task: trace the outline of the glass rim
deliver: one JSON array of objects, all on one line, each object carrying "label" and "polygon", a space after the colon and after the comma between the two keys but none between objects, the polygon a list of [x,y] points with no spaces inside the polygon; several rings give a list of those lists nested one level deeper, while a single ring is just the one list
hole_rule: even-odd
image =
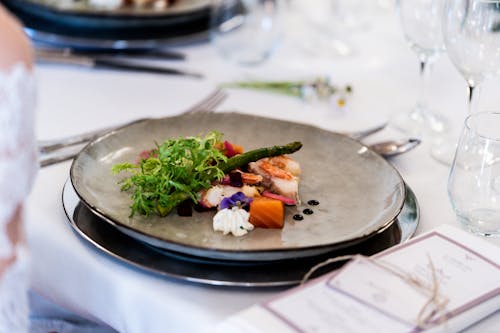
[{"label": "glass rim", "polygon": [[475,134],[483,139],[493,141],[500,142],[500,134],[499,136],[494,138],[489,136],[484,135],[477,130],[477,128],[473,128],[471,125],[471,121],[476,118],[479,118],[480,116],[491,115],[496,115],[500,118],[500,111],[481,111],[473,113],[467,116],[464,123],[467,130],[474,132]]}]

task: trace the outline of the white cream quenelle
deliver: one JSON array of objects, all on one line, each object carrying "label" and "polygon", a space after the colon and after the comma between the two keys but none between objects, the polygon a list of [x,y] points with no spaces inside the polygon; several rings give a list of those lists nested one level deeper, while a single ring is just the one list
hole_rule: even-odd
[{"label": "white cream quenelle", "polygon": [[231,233],[235,236],[242,236],[246,234],[250,231],[254,229],[254,227],[249,221],[249,214],[246,210],[239,208],[235,206],[235,207],[220,210],[213,218],[213,227],[214,231],[222,231],[224,235]]}]

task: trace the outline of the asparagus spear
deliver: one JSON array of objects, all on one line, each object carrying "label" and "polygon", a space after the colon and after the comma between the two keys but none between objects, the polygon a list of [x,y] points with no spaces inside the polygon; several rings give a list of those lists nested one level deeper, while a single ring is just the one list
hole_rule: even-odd
[{"label": "asparagus spear", "polygon": [[232,157],[225,162],[220,164],[219,167],[225,174],[233,170],[265,157],[272,157],[286,154],[290,154],[295,152],[299,150],[302,146],[302,142],[293,142],[283,146],[277,146],[262,148],[255,149]]}]

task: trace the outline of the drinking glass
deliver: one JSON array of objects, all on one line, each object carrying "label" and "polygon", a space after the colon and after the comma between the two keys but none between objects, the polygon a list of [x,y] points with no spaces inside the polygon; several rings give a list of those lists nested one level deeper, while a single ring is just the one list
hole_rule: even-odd
[{"label": "drinking glass", "polygon": [[[443,18],[443,31],[445,47],[450,60],[466,80],[468,95],[468,114],[472,114],[476,110],[479,98],[480,87],[484,80],[491,76],[499,73],[500,67],[500,1],[484,0],[447,0],[445,4],[445,14]],[[436,159],[449,164],[455,151],[458,135],[444,137],[442,142],[432,154]]]},{"label": "drinking glass", "polygon": [[353,45],[349,40],[346,29],[340,27],[336,19],[337,13],[337,0],[287,0],[287,36],[292,47],[302,51],[311,56],[323,56],[335,58],[350,57],[354,52]]},{"label": "drinking glass", "polygon": [[458,145],[448,181],[448,191],[451,202],[460,222],[469,230],[474,233],[487,236],[500,235],[500,112],[477,112],[467,117]]},{"label": "drinking glass", "polygon": [[283,0],[214,0],[212,3],[210,28],[210,34],[213,45],[216,47],[223,57],[237,64],[250,65],[258,64],[269,58],[279,43],[283,35],[282,22],[282,14]]},{"label": "drinking glass", "polygon": [[428,133],[432,134],[444,132],[447,128],[447,122],[442,116],[434,112],[429,108],[428,101],[428,83],[431,71],[432,64],[437,60],[444,51],[444,47],[441,24],[442,20],[444,4],[444,0],[400,0],[396,3],[401,25],[405,38],[412,50],[417,54],[420,65],[420,72],[421,82],[420,93],[416,104],[413,109],[409,112],[397,114],[393,119],[392,123],[395,127],[408,134],[416,137],[420,137]]}]

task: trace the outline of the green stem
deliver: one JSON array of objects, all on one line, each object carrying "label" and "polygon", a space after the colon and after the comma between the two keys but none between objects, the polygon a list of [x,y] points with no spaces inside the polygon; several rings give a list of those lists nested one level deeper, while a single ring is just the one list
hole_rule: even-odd
[{"label": "green stem", "polygon": [[223,84],[220,86],[223,88],[239,88],[248,89],[261,90],[288,95],[299,97],[301,96],[301,88],[307,84],[301,81],[299,82],[289,82],[285,81],[265,82],[255,81],[253,82],[239,82]]}]

